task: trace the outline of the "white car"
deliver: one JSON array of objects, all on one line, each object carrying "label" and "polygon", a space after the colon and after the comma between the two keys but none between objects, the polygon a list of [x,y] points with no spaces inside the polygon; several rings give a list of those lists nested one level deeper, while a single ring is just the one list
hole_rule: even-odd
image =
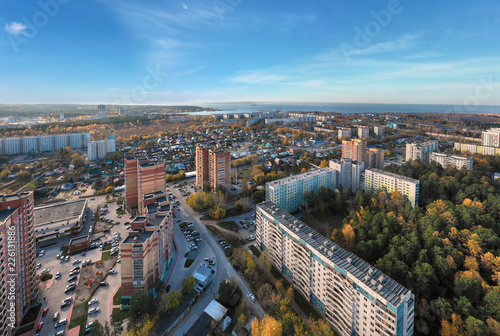
[{"label": "white car", "polygon": [[116,270],[112,269],[110,269],[108,273],[111,274],[115,274],[118,272]]},{"label": "white car", "polygon": [[252,302],[255,302],[255,298],[253,294],[249,294],[248,297]]},{"label": "white car", "polygon": [[59,279],[61,276],[61,275],[60,271],[58,271],[55,276],[55,279]]},{"label": "white car", "polygon": [[42,265],[40,264],[42,263],[38,263],[36,266],[36,269],[40,269]]},{"label": "white car", "polygon": [[39,258],[40,257],[44,256],[45,251],[43,250],[41,250],[39,254]]},{"label": "white car", "polygon": [[93,307],[95,308],[91,308],[88,312],[89,315],[94,313],[98,313],[100,310],[100,308],[98,307]]},{"label": "white car", "polygon": [[78,260],[72,261],[74,262],[71,264],[76,265],[82,262],[80,261],[82,260],[77,259]]},{"label": "white car", "polygon": [[99,302],[100,301],[96,298],[93,299],[88,302],[88,304],[89,306],[95,304]]},{"label": "white car", "polygon": [[50,269],[46,269],[42,270],[41,274],[46,274],[50,273]]}]

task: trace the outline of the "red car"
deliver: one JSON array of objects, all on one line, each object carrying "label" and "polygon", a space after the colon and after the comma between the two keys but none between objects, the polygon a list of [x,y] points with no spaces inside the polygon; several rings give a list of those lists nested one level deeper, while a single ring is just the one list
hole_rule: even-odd
[{"label": "red car", "polygon": [[42,316],[46,316],[49,310],[48,306],[47,308],[44,309],[42,315]]},{"label": "red car", "polygon": [[39,333],[40,333],[42,328],[44,324],[44,322],[40,322],[37,328],[36,332]]}]

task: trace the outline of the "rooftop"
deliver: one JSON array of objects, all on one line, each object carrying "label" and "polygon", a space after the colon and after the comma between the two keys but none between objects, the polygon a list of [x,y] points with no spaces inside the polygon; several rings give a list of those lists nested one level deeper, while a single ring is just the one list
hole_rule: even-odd
[{"label": "rooftop", "polygon": [[228,310],[227,308],[226,308],[214,299],[213,299],[207,307],[205,308],[204,312],[206,313],[219,323],[226,314]]},{"label": "rooftop", "polygon": [[[127,236],[123,242],[121,243],[126,244],[133,244],[131,243],[138,244],[142,244],[144,243],[153,235],[154,231],[143,231],[145,232],[141,232],[137,235],[131,236],[132,235]],[[137,239],[135,242],[134,238],[138,238]],[[136,232],[139,230],[132,230]]]},{"label": "rooftop", "polygon": [[85,209],[87,201],[85,200],[78,200],[72,202],[35,208],[34,211],[34,220],[35,226],[68,219],[73,218],[80,216]]},{"label": "rooftop", "polygon": [[345,270],[351,275],[396,307],[400,304],[410,291],[354,254],[342,248],[284,210],[277,206],[272,202],[266,201],[257,206],[278,221],[282,225],[295,233],[299,238],[318,252],[322,257],[331,261],[337,266]]},{"label": "rooftop", "polygon": [[266,185],[271,187],[275,187],[296,181],[320,175],[327,172],[331,172],[335,171],[331,168],[327,167],[328,168],[323,168],[296,175],[281,179],[266,183]]}]

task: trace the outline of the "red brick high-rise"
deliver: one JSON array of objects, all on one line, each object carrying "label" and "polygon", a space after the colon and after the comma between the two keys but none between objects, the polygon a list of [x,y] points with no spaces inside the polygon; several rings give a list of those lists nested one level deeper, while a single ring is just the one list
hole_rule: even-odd
[{"label": "red brick high-rise", "polygon": [[218,150],[201,147],[196,147],[196,170],[197,174],[196,179],[196,183],[199,188],[203,188],[203,186],[209,185],[212,190],[217,190],[220,186],[229,187],[230,185],[230,167],[231,161],[229,152],[224,150]]},{"label": "red brick high-rise", "polygon": [[141,203],[144,199],[144,195],[150,193],[157,191],[165,192],[166,182],[166,175],[164,162],[156,157],[149,158],[143,157],[130,157],[125,159],[125,167],[124,165],[126,193],[125,200],[125,207],[128,209],[138,208],[140,210],[143,208]]},{"label": "red brick high-rise", "polygon": [[32,192],[0,196],[0,335],[11,335],[14,328],[18,326],[26,310],[37,298],[37,291],[35,243],[35,238],[33,212],[34,202]]}]

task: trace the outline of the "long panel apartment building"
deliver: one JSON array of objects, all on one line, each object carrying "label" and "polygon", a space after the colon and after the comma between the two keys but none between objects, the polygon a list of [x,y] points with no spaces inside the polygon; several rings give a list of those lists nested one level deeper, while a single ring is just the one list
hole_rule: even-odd
[{"label": "long panel apartment building", "polygon": [[33,154],[43,152],[48,152],[62,149],[63,148],[70,147],[73,149],[82,149],[87,148],[88,144],[91,140],[91,136],[90,133],[76,133],[72,134],[49,135],[43,136],[22,137],[10,138],[0,138],[0,154],[6,155],[27,154]]},{"label": "long panel apartment building", "polygon": [[364,190],[373,190],[384,189],[391,193],[395,190],[398,190],[402,195],[407,196],[413,207],[418,204],[419,198],[419,189],[420,181],[415,179],[377,169],[366,169],[364,179]]},{"label": "long panel apartment building", "polygon": [[312,303],[339,335],[344,336],[358,335],[409,336],[413,335],[414,325],[414,296],[412,292],[352,253],[343,249],[273,203],[267,201],[257,205],[256,241],[261,251],[268,251],[273,264],[294,286],[298,291]]},{"label": "long panel apartment building", "polygon": [[421,143],[412,143],[406,145],[406,161],[410,161],[419,159],[422,161],[428,162],[430,153],[434,152],[438,150],[438,141],[428,141]]},{"label": "long panel apartment building", "polygon": [[459,170],[464,167],[468,170],[473,170],[473,159],[469,157],[460,156],[452,155],[441,153],[431,153],[429,159],[430,162],[435,162],[440,164],[445,169],[450,166],[455,168]]},{"label": "long panel apartment building", "polygon": [[482,144],[483,146],[499,148],[500,146],[500,128],[490,128],[489,130],[485,131],[483,131],[482,136]]},{"label": "long panel apartment building", "polygon": [[330,188],[336,188],[336,173],[334,169],[330,168],[324,168],[316,170],[282,179],[266,183],[266,201],[271,201],[278,205],[287,211],[292,212],[296,210],[301,206],[306,206],[306,201],[304,198],[305,193],[312,190],[317,192],[321,187]]},{"label": "long panel apartment building", "polygon": [[4,195],[0,195],[0,311],[0,335],[14,335],[14,331],[19,325],[28,307],[36,301],[38,290],[35,255],[35,236],[33,212],[34,203],[33,192],[27,193]]}]

